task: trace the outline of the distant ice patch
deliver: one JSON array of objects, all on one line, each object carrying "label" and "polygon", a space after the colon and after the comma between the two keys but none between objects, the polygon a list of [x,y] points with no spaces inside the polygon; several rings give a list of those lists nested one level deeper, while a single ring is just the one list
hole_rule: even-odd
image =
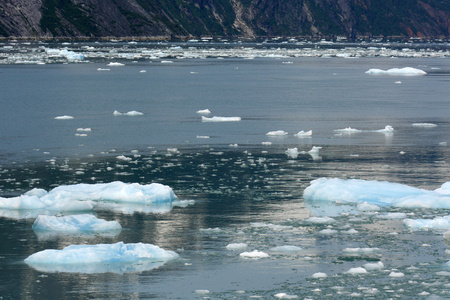
[{"label": "distant ice patch", "polygon": [[111,62],[106,66],[112,66],[116,67],[119,66],[125,66],[125,64],[117,62]]},{"label": "distant ice patch", "polygon": [[341,129],[336,129],[335,132],[347,134],[358,133],[363,131],[361,130],[349,127]]},{"label": "distant ice patch", "polygon": [[249,246],[245,243],[231,243],[226,246],[226,249],[230,251],[242,251],[247,249],[248,247]]},{"label": "distant ice patch", "polygon": [[450,216],[446,216],[442,217],[437,217],[433,219],[405,219],[403,222],[404,226],[409,229],[414,231],[419,230],[449,230],[450,228]]},{"label": "distant ice patch", "polygon": [[437,127],[437,125],[433,123],[413,123],[412,126],[417,127],[430,128]]},{"label": "distant ice patch", "polygon": [[202,122],[234,122],[241,121],[241,117],[226,117],[214,116],[209,118],[209,117],[202,116]]},{"label": "distant ice patch", "polygon": [[74,119],[74,117],[69,115],[61,115],[63,116],[58,116],[53,119],[57,120],[65,120]]},{"label": "distant ice patch", "polygon": [[240,255],[240,257],[254,259],[258,259],[265,258],[269,257],[269,254],[266,253],[261,251],[255,250],[254,251],[248,252],[242,252]]},{"label": "distant ice patch", "polygon": [[302,130],[297,133],[295,134],[294,135],[300,138],[311,137],[312,135],[312,130],[310,130],[305,132],[305,131]]},{"label": "distant ice patch", "polygon": [[143,113],[138,111],[132,110],[134,111],[129,111],[125,113],[122,113],[116,110],[113,113],[114,116],[123,116],[121,115],[130,116],[139,116],[143,115]]},{"label": "distant ice patch", "polygon": [[321,178],[311,182],[304,192],[304,199],[309,202],[322,201],[349,203],[367,203],[379,206],[386,206],[388,205],[400,207],[421,208],[450,208],[450,182],[445,183],[439,188],[433,191],[416,188],[401,184],[382,181],[369,181],[354,179],[345,180],[336,178]]},{"label": "distant ice patch", "polygon": [[34,254],[25,259],[25,263],[40,271],[51,272],[99,273],[110,272],[118,273],[139,272],[156,268],[171,260],[178,258],[178,254],[172,251],[163,249],[155,245],[142,243],[126,244],[122,242],[112,244],[82,245],[72,245],[60,250],[54,250],[50,249],[41,251]]},{"label": "distant ice patch", "polygon": [[370,69],[364,73],[367,73],[365,74],[378,75],[386,75],[407,76],[417,76],[424,75],[428,74],[425,71],[418,69],[410,67],[406,67],[404,68],[394,68],[386,70],[376,69]]},{"label": "distant ice patch", "polygon": [[198,110],[197,113],[200,114],[206,114],[204,115],[209,114],[212,112],[208,109],[201,109],[203,110]]},{"label": "distant ice patch", "polygon": [[265,134],[268,136],[284,136],[288,134],[288,133],[282,130],[278,130],[274,131],[271,131]]}]

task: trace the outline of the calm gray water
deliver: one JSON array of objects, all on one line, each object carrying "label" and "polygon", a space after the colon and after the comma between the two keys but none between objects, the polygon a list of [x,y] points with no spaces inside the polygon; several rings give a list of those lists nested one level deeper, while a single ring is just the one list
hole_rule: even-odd
[{"label": "calm gray water", "polygon": [[[303,191],[312,180],[322,177],[354,178],[395,182],[426,189],[435,189],[450,179],[449,164],[450,121],[450,66],[448,58],[294,58],[250,58],[172,59],[173,63],[162,63],[158,60],[121,61],[126,66],[110,67],[102,60],[81,63],[33,65],[0,65],[0,197],[18,196],[36,187],[48,190],[63,184],[111,182],[115,180],[143,183],[159,182],[171,186],[180,199],[196,201],[187,207],[175,207],[168,213],[97,211],[98,217],[119,221],[124,230],[116,236],[37,236],[31,228],[35,219],[20,211],[1,211],[0,222],[0,298],[5,299],[192,299],[208,297],[212,299],[238,299],[287,297],[310,298],[405,298],[450,297],[449,274],[444,264],[450,259],[442,232],[428,231],[412,232],[403,227],[402,219],[376,217],[372,214],[337,214],[333,224],[310,224],[304,221],[317,212],[303,202]],[[151,243],[177,252],[181,257],[154,270],[126,273],[97,273],[45,272],[30,268],[22,260],[43,249],[59,249],[72,244],[118,243]],[[364,73],[371,68],[388,69],[395,67],[413,67],[427,71],[426,76],[375,76]],[[378,214],[402,212],[417,219],[448,215],[448,210],[388,208]],[[229,243],[247,243],[249,249],[269,252],[269,257],[256,260],[241,258],[238,252],[225,249]],[[210,109],[211,116],[242,117],[240,122],[202,122],[197,110]],[[382,260],[385,269],[358,275],[345,274],[349,269]],[[293,159],[284,153],[289,147],[308,152],[312,146],[320,146],[320,160],[304,153]],[[348,256],[341,250],[353,247],[380,249],[372,253]],[[290,253],[274,251],[273,247],[285,245],[301,247],[302,251]],[[299,138],[293,135],[301,130],[313,130],[312,138]],[[335,130],[349,127],[363,131],[352,134],[339,134]],[[115,110],[121,112],[140,111],[140,116],[112,115]],[[393,135],[376,132],[387,125],[394,127]],[[288,135],[271,137],[265,133],[283,129]],[[433,123],[435,127],[412,126],[415,123]],[[318,272],[327,273],[327,278],[312,278]],[[58,120],[54,117],[68,115],[74,119]],[[403,273],[403,277],[389,277],[392,272]],[[337,230],[331,234],[324,234],[323,229]],[[131,161],[117,159],[122,155],[129,157]],[[92,131],[76,131],[88,127]]]}]

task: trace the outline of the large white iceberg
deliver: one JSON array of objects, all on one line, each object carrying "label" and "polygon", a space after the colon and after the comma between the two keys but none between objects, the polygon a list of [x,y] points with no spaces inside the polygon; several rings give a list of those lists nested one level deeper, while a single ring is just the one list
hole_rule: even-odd
[{"label": "large white iceberg", "polygon": [[108,221],[101,219],[99,219],[93,215],[87,214],[81,214],[79,215],[72,215],[59,217],[57,216],[39,215],[36,219],[32,227],[33,230],[37,232],[44,231],[52,231],[68,233],[94,233],[114,231],[120,231],[122,228],[120,224],[116,221]]},{"label": "large white iceberg", "polygon": [[428,74],[425,71],[418,69],[410,67],[406,67],[404,68],[394,68],[386,70],[376,69],[370,69],[364,73],[367,73],[365,74],[378,75],[387,75],[408,76],[417,76],[424,75]]},{"label": "large white iceberg", "polygon": [[116,273],[139,272],[152,269],[158,267],[171,260],[178,258],[178,254],[172,251],[163,249],[155,245],[140,243],[136,243],[126,244],[122,242],[112,244],[82,245],[72,245],[60,250],[47,249],[31,255],[24,260],[28,265],[38,270],[48,272],[66,272],[89,273],[97,273],[112,272]]},{"label": "large white iceberg", "polygon": [[0,210],[38,210],[44,212],[62,212],[85,211],[91,211],[98,205],[97,202],[107,202],[113,204],[119,203],[147,205],[154,203],[168,203],[171,205],[172,201],[178,199],[172,189],[166,185],[155,183],[144,185],[136,183],[125,183],[118,181],[109,183],[89,184],[63,185],[53,189],[48,192],[42,189],[34,189],[18,197],[6,198],[0,197]]},{"label": "large white iceberg", "polygon": [[346,180],[335,178],[320,178],[311,182],[304,192],[304,199],[309,202],[324,201],[347,203],[368,203],[383,206],[392,205],[390,206],[420,208],[450,208],[450,182],[445,183],[438,189],[431,191],[417,188],[401,184],[383,181],[370,181],[354,179]]}]

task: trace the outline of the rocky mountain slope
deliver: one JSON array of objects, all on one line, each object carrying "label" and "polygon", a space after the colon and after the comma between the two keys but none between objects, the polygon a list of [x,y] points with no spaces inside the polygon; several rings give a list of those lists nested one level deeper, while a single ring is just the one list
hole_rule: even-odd
[{"label": "rocky mountain slope", "polygon": [[239,37],[252,38],[272,36],[311,37],[323,37],[344,36],[350,38],[365,36],[393,36],[410,37],[449,38],[450,24],[450,0],[106,0],[0,0],[0,37],[33,37],[40,38],[63,37],[143,37],[188,38],[204,36]]}]

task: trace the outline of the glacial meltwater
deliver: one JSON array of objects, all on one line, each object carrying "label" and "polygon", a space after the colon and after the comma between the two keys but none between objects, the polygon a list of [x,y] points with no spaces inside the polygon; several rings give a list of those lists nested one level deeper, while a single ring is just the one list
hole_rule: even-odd
[{"label": "glacial meltwater", "polygon": [[350,299],[450,299],[450,86],[450,49],[448,44],[408,44],[234,43],[172,43],[116,42],[88,43],[2,42],[0,52],[0,299]]}]

